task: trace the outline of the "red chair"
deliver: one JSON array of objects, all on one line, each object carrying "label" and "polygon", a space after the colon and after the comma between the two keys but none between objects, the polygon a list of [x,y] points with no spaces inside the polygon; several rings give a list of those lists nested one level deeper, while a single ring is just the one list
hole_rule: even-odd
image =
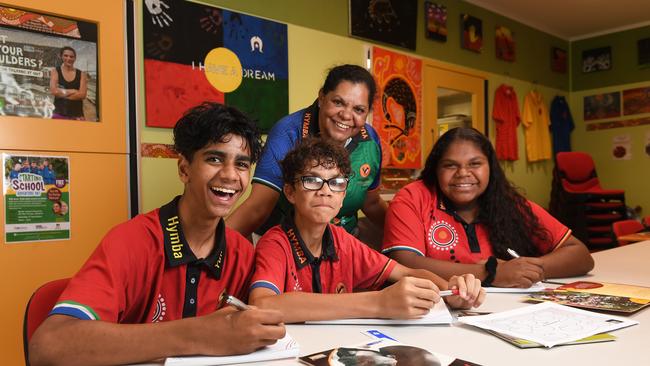
[{"label": "red chair", "polygon": [[642,218],[642,224],[648,229],[650,229],[650,216],[646,216]]},{"label": "red chair", "polygon": [[603,189],[598,178],[593,160],[589,154],[582,152],[561,152],[556,155],[556,164],[554,170],[551,197],[549,208],[550,213],[567,226],[572,229],[573,235],[585,243],[592,250],[615,247],[617,243],[613,238],[611,227],[614,222],[626,219],[625,200],[624,190]]},{"label": "red chair", "polygon": [[28,348],[29,342],[33,334],[40,325],[46,318],[70,280],[69,278],[65,278],[49,282],[41,286],[34,292],[29,301],[26,308],[23,325],[23,340],[25,360],[26,365],[29,366],[29,359]]},{"label": "red chair", "polygon": [[617,239],[619,246],[625,245],[630,243],[630,241],[618,239],[622,236],[637,233],[642,231],[645,229],[642,223],[636,220],[623,220],[612,223],[612,230],[614,235]]}]

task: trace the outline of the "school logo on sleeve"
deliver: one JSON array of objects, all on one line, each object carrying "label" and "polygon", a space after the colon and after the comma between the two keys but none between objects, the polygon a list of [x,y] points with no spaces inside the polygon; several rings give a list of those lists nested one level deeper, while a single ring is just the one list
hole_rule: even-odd
[{"label": "school logo on sleeve", "polygon": [[345,284],[343,282],[339,282],[336,287],[335,290],[337,294],[346,293],[347,291]]},{"label": "school logo on sleeve", "polygon": [[445,221],[440,220],[434,222],[430,227],[428,231],[428,241],[429,245],[437,250],[447,251],[454,248],[458,242],[458,235],[454,227],[450,224]]},{"label": "school logo on sleeve", "polygon": [[365,163],[360,167],[359,172],[361,177],[365,178],[369,176],[371,172],[371,168],[369,164],[367,163]]}]

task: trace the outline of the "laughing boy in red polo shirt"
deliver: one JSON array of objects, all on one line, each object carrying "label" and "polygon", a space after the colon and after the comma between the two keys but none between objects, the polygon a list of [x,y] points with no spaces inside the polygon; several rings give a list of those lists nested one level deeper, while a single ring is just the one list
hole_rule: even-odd
[{"label": "laughing boy in red polo shirt", "polygon": [[285,335],[282,313],[270,310],[250,310],[238,312],[229,307],[220,310],[219,296],[225,291],[243,297],[247,293],[254,260],[253,246],[238,233],[225,227],[223,219],[248,185],[251,165],[259,157],[260,147],[259,132],[253,122],[236,109],[213,103],[205,103],[190,110],[179,120],[174,129],[174,148],[179,153],[178,172],[184,187],[184,193],[160,208],[116,226],[106,236],[78,273],[72,279],[48,318],[35,333],[30,343],[30,361],[32,365],[46,364],[83,365],[135,363],[175,355],[223,355],[247,353],[274,342]]},{"label": "laughing boy in red polo shirt", "polygon": [[[468,307],[480,305],[486,295],[479,282],[473,275],[454,276],[448,282],[431,272],[405,267],[366,246],[344,230],[330,223],[342,205],[350,173],[350,162],[345,148],[333,142],[313,138],[305,140],[286,156],[282,162],[285,195],[294,207],[294,214],[283,223],[269,230],[259,241],[256,250],[256,269],[251,287],[250,301],[259,307],[282,310],[286,322],[348,318],[412,318],[424,315],[440,300],[439,289],[458,288],[460,295],[446,298],[452,307]],[[395,283],[379,291],[353,292],[357,290],[377,290],[387,281]]]}]

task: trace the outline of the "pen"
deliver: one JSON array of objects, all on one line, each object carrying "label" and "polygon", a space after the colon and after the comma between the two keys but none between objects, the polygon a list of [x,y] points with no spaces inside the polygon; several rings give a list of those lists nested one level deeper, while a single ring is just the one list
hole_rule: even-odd
[{"label": "pen", "polygon": [[232,306],[239,310],[249,310],[250,308],[249,306],[240,300],[233,296],[226,293],[222,294],[224,303]]},{"label": "pen", "polygon": [[442,297],[454,295],[458,295],[459,294],[459,290],[458,289],[455,289],[451,290],[443,290],[439,292],[439,296]]},{"label": "pen", "polygon": [[507,249],[508,255],[509,253],[512,257],[516,259],[516,258],[520,258],[519,254],[515,251],[512,249],[509,248]]}]

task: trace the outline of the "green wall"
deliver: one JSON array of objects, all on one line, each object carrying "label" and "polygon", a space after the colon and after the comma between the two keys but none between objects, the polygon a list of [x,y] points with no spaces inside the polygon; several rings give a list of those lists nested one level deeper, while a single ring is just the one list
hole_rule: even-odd
[{"label": "green wall", "polygon": [[[571,43],[571,58],[572,80],[571,91],[578,91],[639,82],[639,81],[650,80],[650,67],[641,68],[638,64],[637,41],[646,38],[650,38],[650,26],[638,28],[577,41]],[[611,46],[612,61],[610,70],[582,73],[582,51],[607,46]]]},{"label": "green wall", "polygon": [[[550,71],[550,54],[552,46],[568,50],[569,45],[568,41],[555,37],[469,3],[456,0],[437,0],[433,1],[447,6],[448,16],[447,20],[448,34],[447,42],[443,43],[426,39],[424,33],[424,0],[418,0],[417,39],[415,54],[442,61],[519,79],[531,81],[556,89],[569,90],[569,73],[563,74]],[[250,14],[342,36],[348,36],[348,0],[204,0],[203,2]],[[460,13],[468,13],[483,20],[483,51],[479,54],[460,48]],[[512,63],[497,59],[495,55],[495,28],[498,25],[508,26],[514,33],[516,48],[516,61]],[[402,52],[413,52],[402,48]]]},{"label": "green wall", "polygon": [[[646,81],[637,83],[618,85],[609,87],[572,92],[570,98],[570,103],[575,122],[575,129],[572,135],[572,146],[575,151],[586,151],[593,157],[602,187],[606,189],[624,189],[626,193],[626,205],[632,207],[641,206],[642,215],[650,215],[650,194],[648,194],[648,183],[650,179],[650,157],[644,152],[644,147],[650,140],[650,125],[635,126],[593,131],[586,131],[586,125],[590,123],[597,123],[601,121],[585,122],[582,115],[584,96],[618,91],[633,88],[650,86],[650,82]],[[613,138],[622,135],[629,135],[631,142],[631,160],[614,160],[612,156],[612,142]],[[614,121],[646,117],[650,117],[650,113],[607,119]]]},{"label": "green wall", "polygon": [[[582,117],[582,98],[586,95],[596,94],[604,90],[628,88],[630,83],[650,80],[650,69],[641,69],[636,66],[636,40],[650,36],[650,26],[579,41],[572,43],[552,36],[468,3],[452,0],[436,0],[448,7],[448,41],[444,43],[428,40],[424,36],[424,0],[419,0],[416,55],[486,72],[489,85],[488,95],[490,136],[494,139],[494,125],[490,117],[494,90],[503,82],[515,87],[522,108],[524,95],[533,88],[540,89],[548,105],[553,96],[560,94],[568,97],[577,127],[572,137],[574,149],[589,152],[594,156],[600,175],[607,187],[628,189],[628,201],[631,206],[641,205],[647,213],[650,208],[650,199],[637,194],[644,191],[632,182],[650,181],[650,160],[639,151],[635,151],[630,162],[614,162],[607,154],[612,137],[624,133],[631,133],[634,137],[634,148],[638,150],[642,137],[649,128],[639,127],[587,132]],[[341,61],[361,63],[362,57],[356,50],[364,44],[377,44],[366,40],[359,40],[348,37],[348,0],[204,0],[213,5],[290,24],[290,82],[290,110],[294,111],[315,95],[325,69]],[[518,129],[520,160],[503,164],[509,178],[525,192],[526,196],[544,207],[548,205],[553,165],[552,161],[528,164],[526,160],[523,127]],[[160,166],[158,161],[144,161],[143,166],[143,196],[153,196],[143,204],[147,209],[157,207],[161,198],[145,188],[156,184],[149,173],[169,170],[169,187],[162,189],[166,200],[170,191],[179,191],[173,163],[169,161]],[[465,12],[482,19],[484,40],[483,51],[480,55],[460,48],[460,14]],[[582,50],[612,45],[613,70],[584,74],[580,71]],[[514,32],[516,44],[516,62],[510,63],[496,59],[494,47],[494,30],[497,25],[505,25]],[[571,58],[570,74],[560,74],[550,71],[550,47],[559,47],[569,50]],[[171,142],[169,130],[143,127],[142,142]],[[642,180],[636,180],[628,175],[633,170]],[[399,52],[414,53],[389,47]]]},{"label": "green wall", "polygon": [[[599,177],[604,188],[621,189],[626,190],[626,204],[631,207],[641,206],[643,216],[650,214],[650,198],[647,187],[650,180],[650,157],[643,151],[650,138],[650,125],[627,127],[593,131],[586,131],[587,124],[650,117],[650,113],[618,117],[594,121],[585,122],[583,116],[584,97],[603,93],[618,92],[631,88],[650,87],[650,67],[643,68],[638,65],[637,40],[650,37],[650,26],[647,26],[573,42],[571,46],[572,64],[572,84],[570,96],[570,103],[576,127],[572,136],[573,150],[589,152],[594,159]],[[610,46],[612,55],[612,69],[585,74],[581,70],[583,50]],[[632,155],[630,160],[614,160],[611,153],[613,137],[629,134],[631,141]]]}]

